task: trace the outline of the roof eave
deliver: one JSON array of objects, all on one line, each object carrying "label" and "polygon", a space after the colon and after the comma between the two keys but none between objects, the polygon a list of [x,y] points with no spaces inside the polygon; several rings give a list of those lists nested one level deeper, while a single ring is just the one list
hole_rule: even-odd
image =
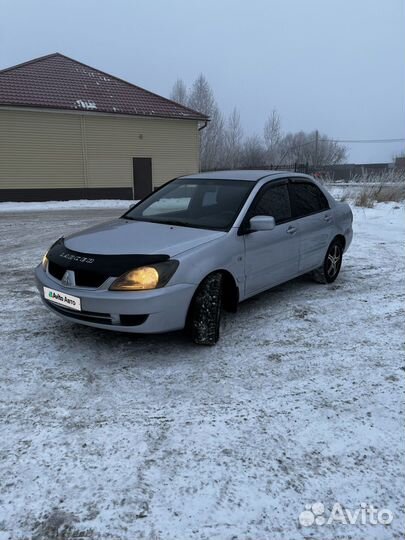
[{"label": "roof eave", "polygon": [[202,122],[207,122],[211,120],[207,117],[195,116],[173,115],[144,114],[140,113],[132,113],[120,111],[109,111],[100,109],[96,110],[89,110],[64,107],[55,107],[44,105],[38,106],[31,104],[4,103],[0,103],[0,109],[5,109],[9,110],[11,109],[35,111],[36,112],[61,112],[77,114],[104,115],[119,117],[151,118],[181,120],[190,120]]}]

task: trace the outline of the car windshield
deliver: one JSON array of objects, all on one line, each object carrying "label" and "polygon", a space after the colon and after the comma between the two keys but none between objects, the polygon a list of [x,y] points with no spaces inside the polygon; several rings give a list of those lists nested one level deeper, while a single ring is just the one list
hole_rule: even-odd
[{"label": "car windshield", "polygon": [[253,182],[241,180],[225,180],[180,178],[171,182],[149,196],[127,212],[122,218],[155,223],[160,223],[190,227],[219,230],[229,230],[236,218],[249,193],[254,186]]}]

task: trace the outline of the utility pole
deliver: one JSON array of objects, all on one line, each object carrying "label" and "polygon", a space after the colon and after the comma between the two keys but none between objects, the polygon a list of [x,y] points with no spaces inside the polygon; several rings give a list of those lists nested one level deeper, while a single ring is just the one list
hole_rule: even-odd
[{"label": "utility pole", "polygon": [[316,169],[318,162],[318,151],[319,137],[319,133],[317,129],[315,132],[315,149],[314,162],[314,166]]}]

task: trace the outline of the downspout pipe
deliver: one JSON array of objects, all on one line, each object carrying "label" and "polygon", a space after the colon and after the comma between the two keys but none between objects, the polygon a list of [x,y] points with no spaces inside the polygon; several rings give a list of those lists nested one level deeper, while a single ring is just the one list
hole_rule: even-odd
[{"label": "downspout pipe", "polygon": [[[205,120],[203,125],[198,128],[198,130],[199,132],[206,128],[209,120]],[[200,153],[201,147],[199,150],[199,172],[201,172],[201,157]]]}]

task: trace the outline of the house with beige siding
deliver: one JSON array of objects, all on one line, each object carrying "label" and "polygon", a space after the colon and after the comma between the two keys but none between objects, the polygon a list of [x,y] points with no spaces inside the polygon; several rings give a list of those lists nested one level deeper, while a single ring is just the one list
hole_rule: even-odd
[{"label": "house with beige siding", "polygon": [[139,199],[174,177],[197,172],[199,168],[199,130],[206,125],[208,118],[204,115],[118,78],[57,53],[14,66],[0,71],[0,201],[56,200],[86,198],[114,198]]}]

